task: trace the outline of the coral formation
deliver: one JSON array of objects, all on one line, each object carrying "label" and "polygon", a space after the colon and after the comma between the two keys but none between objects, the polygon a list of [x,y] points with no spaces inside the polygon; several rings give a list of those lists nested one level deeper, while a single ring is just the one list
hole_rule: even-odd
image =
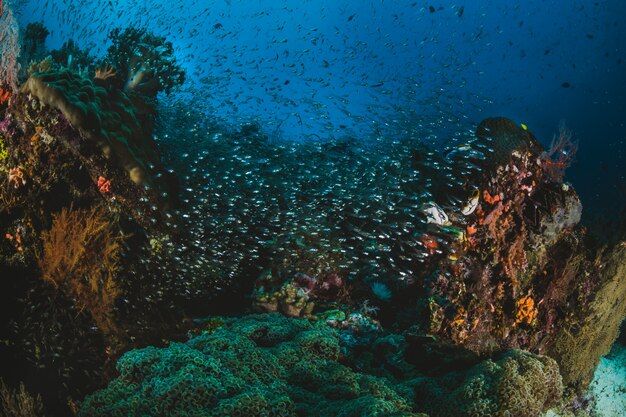
[{"label": "coral formation", "polygon": [[521,298],[516,302],[517,311],[516,314],[516,323],[519,324],[524,323],[528,325],[532,324],[536,318],[537,314],[537,310],[533,298],[529,296],[525,296]]},{"label": "coral formation", "polygon": [[118,267],[121,246],[119,238],[115,237],[105,212],[100,208],[94,207],[89,210],[75,209],[64,209],[54,217],[51,230],[42,233],[42,252],[37,260],[43,279],[57,289],[63,291],[76,300],[79,310],[88,312],[102,332],[110,336],[115,330],[111,317],[115,300],[120,294],[120,290],[115,280],[115,274]]},{"label": "coral formation", "polygon": [[416,378],[409,383],[416,391],[416,402],[423,405],[425,412],[432,417],[456,416],[461,417],[495,416],[504,417],[529,417],[538,416],[560,401],[563,387],[557,363],[552,359],[531,354],[527,352],[514,350],[505,353],[498,359],[484,361],[465,372],[452,372],[438,378]]},{"label": "coral formation", "polygon": [[[231,132],[205,120],[182,104],[167,106],[157,121],[160,127],[153,136],[157,94],[170,92],[185,80],[170,42],[139,29],[113,30],[108,55],[98,63],[72,41],[29,67],[29,78],[18,91],[0,85],[0,267],[7,292],[10,341],[6,348],[31,377],[26,386],[45,395],[45,381],[60,388],[45,398],[46,403],[72,402],[110,381],[109,386],[82,401],[81,415],[234,415],[415,416],[424,410],[432,416],[536,416],[559,400],[563,388],[557,362],[567,388],[584,388],[600,356],[609,348],[624,314],[623,249],[613,248],[610,256],[600,257],[579,223],[583,206],[573,188],[561,180],[576,151],[569,133],[562,130],[546,152],[528,129],[502,117],[483,120],[474,134],[461,134],[440,153],[408,137],[362,144],[352,138],[294,144],[275,143],[251,123]],[[185,183],[182,210],[176,213],[178,185],[174,172],[164,170],[158,141]],[[273,313],[232,319],[189,320],[219,310],[219,315],[253,310]],[[30,36],[37,53],[46,28],[33,25]],[[185,343],[177,343],[187,331],[202,332]],[[605,334],[597,330],[599,321],[608,323]],[[111,366],[125,350],[117,366],[117,375]]]},{"label": "coral formation", "polygon": [[41,396],[31,396],[26,390],[22,382],[20,385],[19,391],[12,391],[1,378],[0,381],[0,411],[3,417],[41,417],[45,416]]},{"label": "coral formation", "polygon": [[336,330],[321,322],[314,324],[307,320],[288,318],[275,313],[220,320],[215,327],[208,321],[210,329],[184,343],[173,343],[164,349],[148,348],[127,352],[117,363],[119,375],[107,388],[88,396],[82,404],[79,416],[117,415],[136,414],[264,416],[276,415],[295,416],[356,416],[369,415],[392,416],[501,416],[534,417],[560,401],[563,388],[556,362],[549,358],[520,351],[509,351],[491,360],[487,360],[461,371],[447,372],[435,377],[420,375],[401,356],[408,354],[401,348],[390,355],[382,354],[381,345],[402,346],[403,336],[389,335],[368,346],[364,352],[376,352],[379,362],[356,359],[357,373],[352,367],[354,359],[344,355],[346,347],[342,342],[342,330]]},{"label": "coral formation", "polygon": [[[626,246],[617,244],[612,250],[596,261],[604,267],[594,276],[589,276],[588,279],[595,281],[596,288],[592,300],[583,300],[578,309],[568,314],[555,331],[555,336],[552,342],[544,352],[555,359],[560,365],[564,383],[569,387],[575,390],[580,391],[587,387],[602,356],[606,355],[617,338],[623,318],[626,314]],[[585,285],[580,285],[579,289],[585,291]]]},{"label": "coral formation", "polygon": [[153,184],[146,166],[160,164],[158,156],[148,135],[142,128],[132,104],[124,94],[96,86],[89,80],[84,79],[71,71],[64,70],[59,72],[33,74],[20,89],[38,98],[43,104],[59,109],[75,129],[80,130],[85,136],[99,145],[106,156],[115,157],[117,161],[128,173],[133,182],[140,184]]},{"label": "coral formation", "polygon": [[136,92],[148,97],[155,97],[159,91],[164,91],[167,95],[174,88],[182,84],[185,78],[185,73],[176,62],[172,44],[163,38],[152,34],[143,29],[129,27],[123,30],[117,28],[108,35],[113,44],[109,47],[105,62],[112,65],[126,79],[125,90],[129,92]]},{"label": "coral formation", "polygon": [[185,343],[173,343],[163,349],[149,348],[128,352],[118,361],[117,368],[120,374],[107,388],[87,397],[81,406],[79,416],[143,414],[153,415],[262,416],[403,416],[408,417],[421,415],[413,411],[409,391],[384,379],[357,373],[340,363],[341,353],[338,332],[323,324],[312,324],[306,320],[286,318],[277,314],[247,316],[236,319],[225,319],[222,327],[195,337]]},{"label": "coral formation", "polygon": [[[182,337],[187,326],[181,306],[193,284],[205,294],[215,291],[213,287],[202,287],[171,272],[176,269],[173,250],[163,250],[156,256],[149,252],[149,238],[163,234],[174,222],[174,216],[166,210],[176,201],[175,176],[164,169],[152,135],[152,113],[141,113],[121,89],[109,84],[100,85],[65,67],[77,68],[80,55],[66,49],[67,63],[50,58],[33,66],[31,76],[20,91],[7,93],[9,98],[0,105],[0,268],[3,309],[0,330],[3,377],[14,371],[33,392],[42,394],[45,404],[53,415],[66,415],[69,399],[79,399],[102,384],[120,352],[145,343],[160,344],[165,333],[171,338]],[[86,54],[84,67],[95,66]],[[171,231],[173,242],[180,235]],[[155,280],[156,271],[165,276]]]}]

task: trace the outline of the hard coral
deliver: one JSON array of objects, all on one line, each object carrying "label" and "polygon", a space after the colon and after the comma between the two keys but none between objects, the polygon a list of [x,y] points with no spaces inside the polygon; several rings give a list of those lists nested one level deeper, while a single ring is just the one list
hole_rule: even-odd
[{"label": "hard coral", "polygon": [[[130,179],[137,184],[149,187],[155,191],[155,199],[160,199],[164,206],[173,204],[176,198],[175,191],[167,180],[171,176],[157,175],[161,180],[157,181],[152,169],[162,168],[159,154],[151,135],[150,124],[143,120],[138,110],[126,95],[121,91],[102,88],[70,71],[63,70],[58,72],[40,73],[31,76],[21,88],[22,92],[35,96],[41,103],[58,109],[77,131],[93,145],[100,147],[101,151],[107,158],[111,158],[116,164],[126,170]],[[67,146],[76,147],[74,143]]]},{"label": "hard coral", "polygon": [[542,412],[557,404],[562,395],[563,387],[558,366],[554,360],[547,357],[534,355],[527,352],[514,350],[504,353],[501,358],[493,360],[489,359],[471,368],[465,372],[452,372],[438,378],[417,378],[407,383],[415,388],[418,405],[432,417],[485,417],[489,416],[508,417],[539,417]]},{"label": "hard coral", "polygon": [[276,314],[266,315],[255,315],[225,320],[224,326],[212,332],[195,337],[186,343],[171,343],[168,348],[159,349],[151,347],[126,353],[116,365],[121,375],[111,382],[107,388],[87,397],[83,403],[78,415],[91,417],[127,414],[185,416],[189,415],[259,417],[280,416],[290,417],[323,416],[419,416],[413,412],[409,392],[384,379],[358,373],[339,363],[340,349],[338,332],[321,323],[315,325],[305,320],[286,318]]}]

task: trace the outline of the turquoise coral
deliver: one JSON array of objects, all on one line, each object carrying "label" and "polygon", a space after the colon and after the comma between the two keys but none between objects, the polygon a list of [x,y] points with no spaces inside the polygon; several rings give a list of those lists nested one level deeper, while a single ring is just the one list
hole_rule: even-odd
[{"label": "turquoise coral", "polygon": [[340,332],[322,323],[270,313],[223,320],[223,326],[195,337],[184,343],[173,343],[167,348],[148,347],[126,353],[116,365],[120,375],[106,388],[86,397],[78,416],[158,415],[177,416],[287,416],[291,417],[322,416],[330,417],[385,416],[432,416],[490,416],[535,417],[560,400],[563,388],[557,364],[549,358],[515,350],[504,353],[501,357],[484,361],[464,371],[452,372],[437,377],[409,376],[398,379],[384,372],[373,375],[364,373],[368,367],[362,362],[358,372],[347,366],[340,340]]},{"label": "turquoise coral", "polygon": [[341,352],[338,332],[322,323],[315,324],[306,320],[286,318],[278,314],[248,316],[226,320],[223,326],[213,332],[207,332],[184,343],[173,343],[167,348],[159,349],[152,347],[128,352],[118,361],[117,368],[120,374],[107,388],[87,397],[82,406],[78,416],[157,415],[180,416],[343,416],[420,416],[412,410],[411,391],[395,386],[387,379],[358,373],[339,363]]}]

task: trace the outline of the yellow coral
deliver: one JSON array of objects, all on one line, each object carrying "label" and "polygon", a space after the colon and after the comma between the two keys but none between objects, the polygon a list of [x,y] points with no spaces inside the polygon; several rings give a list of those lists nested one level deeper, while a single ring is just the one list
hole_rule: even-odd
[{"label": "yellow coral", "polygon": [[2,135],[0,135],[0,173],[7,173],[8,169],[5,164],[8,157],[8,151],[5,144],[4,139]]},{"label": "yellow coral", "polygon": [[533,323],[537,316],[538,312],[533,299],[529,296],[525,296],[518,300],[516,304],[517,308],[516,319],[516,324],[524,323],[529,325]]},{"label": "yellow coral", "polygon": [[464,308],[460,306],[452,322],[451,323],[452,326],[460,326],[464,324],[466,320],[466,313]]},{"label": "yellow coral", "polygon": [[31,138],[30,140],[31,144],[31,145],[35,146],[37,143],[40,137],[41,132],[42,134],[43,127],[41,126],[36,126],[35,128],[35,132]]}]

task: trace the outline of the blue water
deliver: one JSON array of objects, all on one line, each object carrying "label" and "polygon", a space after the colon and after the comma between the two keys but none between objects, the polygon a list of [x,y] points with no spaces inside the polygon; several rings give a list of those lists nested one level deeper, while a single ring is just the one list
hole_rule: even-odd
[{"label": "blue water", "polygon": [[547,145],[563,119],[580,143],[578,162],[568,174],[587,206],[597,206],[612,212],[621,203],[615,195],[623,194],[625,172],[626,56],[626,4],[622,1],[461,1],[457,2],[389,1],[270,1],[252,0],[180,1],[47,1],[27,1],[20,9],[20,24],[41,20],[52,32],[47,41],[47,48],[59,48],[69,37],[98,57],[107,49],[106,37],[111,28],[130,25],[144,27],[173,42],[179,63],[187,70],[187,83],[172,99],[183,98],[195,108],[229,123],[257,120],[267,134],[294,140],[350,136],[363,138],[409,131],[422,138],[426,129],[433,140],[445,141],[453,132],[474,127],[484,116],[503,115],[525,124]]}]

